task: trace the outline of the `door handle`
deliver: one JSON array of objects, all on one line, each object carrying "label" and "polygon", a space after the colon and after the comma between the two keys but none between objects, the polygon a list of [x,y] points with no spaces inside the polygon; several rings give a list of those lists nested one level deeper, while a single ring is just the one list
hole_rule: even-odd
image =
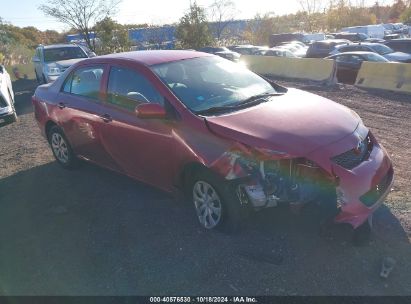
[{"label": "door handle", "polygon": [[63,102],[59,102],[58,105],[59,108],[62,109],[66,108],[66,106]]},{"label": "door handle", "polygon": [[108,123],[112,121],[112,117],[108,114],[104,114],[99,116],[104,122]]}]

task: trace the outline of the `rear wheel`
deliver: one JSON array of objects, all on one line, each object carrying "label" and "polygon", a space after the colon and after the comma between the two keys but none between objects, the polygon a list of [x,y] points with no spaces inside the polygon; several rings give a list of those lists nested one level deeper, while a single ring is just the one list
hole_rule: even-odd
[{"label": "rear wheel", "polygon": [[76,157],[63,132],[59,126],[53,126],[50,130],[48,136],[50,145],[54,156],[58,163],[65,168],[70,169],[75,168],[78,162]]},{"label": "rear wheel", "polygon": [[220,177],[213,173],[204,169],[195,173],[190,185],[191,193],[191,197],[200,225],[207,230],[217,230],[229,232],[235,232],[241,225],[242,220],[246,217],[246,209],[240,203],[236,195],[234,188],[229,185],[229,183]]},{"label": "rear wheel", "polygon": [[41,80],[38,75],[36,71],[35,70],[35,75],[37,83],[37,84],[41,84]]}]

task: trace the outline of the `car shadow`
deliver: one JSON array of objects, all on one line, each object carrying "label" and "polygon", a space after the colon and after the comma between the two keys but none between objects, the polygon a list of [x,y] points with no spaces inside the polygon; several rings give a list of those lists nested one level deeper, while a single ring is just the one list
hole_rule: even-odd
[{"label": "car shadow", "polygon": [[[192,205],[173,199],[165,193],[126,177],[86,163],[77,170],[64,170],[56,163],[52,162],[0,179],[0,240],[3,245],[0,254],[2,295],[71,295],[202,294],[225,295],[229,294],[286,295],[364,294],[369,295],[406,294],[411,272],[406,263],[411,248],[406,234],[398,221],[388,208],[381,208],[376,215],[376,225],[384,224],[384,238],[390,238],[390,247],[386,247],[377,234],[367,246],[359,247],[351,246],[347,227],[340,226],[333,234],[323,237],[318,234],[318,223],[315,218],[315,210],[309,208],[298,215],[290,213],[287,208],[268,209],[251,215],[238,233],[225,233],[206,231],[199,227]],[[380,259],[392,254],[399,264],[387,290],[379,276]]]},{"label": "car shadow", "polygon": [[383,98],[392,102],[399,103],[410,103],[411,101],[410,94],[408,93],[403,93],[380,89],[371,89],[361,88],[363,91],[370,95],[378,97]]},{"label": "car shadow", "polygon": [[27,79],[19,79],[15,81],[14,80],[13,84],[13,89],[15,97],[15,108],[18,116],[28,114],[33,112],[33,107],[31,102],[31,98],[34,92],[37,87],[37,83],[35,80]]}]

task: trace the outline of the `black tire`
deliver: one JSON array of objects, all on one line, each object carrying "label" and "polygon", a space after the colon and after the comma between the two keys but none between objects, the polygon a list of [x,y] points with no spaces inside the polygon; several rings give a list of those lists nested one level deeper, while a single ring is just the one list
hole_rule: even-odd
[{"label": "black tire", "polygon": [[365,222],[357,228],[353,230],[352,241],[355,246],[362,246],[366,244],[370,239],[372,230],[370,225],[368,221]]},{"label": "black tire", "polygon": [[[55,125],[49,130],[48,134],[48,138],[51,149],[56,160],[63,168],[68,169],[73,169],[77,168],[78,164],[78,160],[73,151],[65,135],[61,128]],[[66,148],[65,153],[63,152],[59,153],[55,147],[56,143],[60,143],[62,151],[64,147]],[[61,141],[57,142],[57,140],[58,139]]]},{"label": "black tire", "polygon": [[[205,229],[210,230],[216,230],[224,232],[237,232],[241,227],[248,214],[248,210],[246,206],[242,206],[236,194],[235,186],[207,169],[202,169],[195,172],[189,184],[190,198],[191,204],[194,204],[194,209],[199,220],[199,224]],[[199,213],[197,206],[198,202],[196,202],[194,193],[195,187],[198,187],[203,182],[211,186],[218,196],[220,200],[221,212],[221,216],[216,225],[212,227],[207,227],[201,222]]]},{"label": "black tire", "polygon": [[320,237],[331,237],[335,231],[335,227],[334,218],[339,214],[340,210],[337,206],[337,198],[335,186],[327,184],[329,185],[323,185],[320,190],[320,194],[316,203],[317,210],[318,230]]},{"label": "black tire", "polygon": [[41,84],[41,81],[36,71],[35,70],[35,75],[37,83],[37,84]]}]

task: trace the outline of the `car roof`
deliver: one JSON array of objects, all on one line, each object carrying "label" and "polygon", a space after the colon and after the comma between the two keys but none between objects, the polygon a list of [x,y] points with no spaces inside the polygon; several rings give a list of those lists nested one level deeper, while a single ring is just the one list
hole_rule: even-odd
[{"label": "car roof", "polygon": [[339,33],[335,33],[335,36],[340,35],[357,35],[360,33],[345,32],[337,32]]},{"label": "car roof", "polygon": [[395,39],[392,39],[386,42],[392,41],[397,42],[411,42],[411,38],[399,38]]},{"label": "car roof", "polygon": [[253,48],[257,48],[257,46],[251,45],[242,45],[234,47],[237,49],[237,48],[241,49],[239,48],[244,49]]},{"label": "car roof", "polygon": [[322,40],[314,42],[313,44],[324,44],[341,43],[349,43],[351,42],[345,39],[325,39],[327,40]]},{"label": "car roof", "polygon": [[201,57],[213,56],[213,55],[206,53],[194,51],[182,50],[144,50],[140,51],[136,51],[119,53],[106,55],[95,57],[89,60],[112,59],[124,59],[136,61],[149,66],[159,64],[176,61]]},{"label": "car roof", "polygon": [[361,51],[353,51],[351,52],[346,52],[333,55],[331,56],[336,56],[334,57],[345,55],[379,55],[373,52]]},{"label": "car roof", "polygon": [[79,45],[73,44],[55,44],[51,45],[45,45],[43,46],[45,50],[46,49],[58,48],[65,47],[80,47]]},{"label": "car roof", "polygon": [[350,47],[355,46],[353,47],[358,46],[370,46],[370,47],[378,45],[385,45],[382,43],[364,42],[360,42],[362,43],[353,43],[346,45],[340,45],[336,47],[338,48],[342,48],[348,46],[352,46]]}]

